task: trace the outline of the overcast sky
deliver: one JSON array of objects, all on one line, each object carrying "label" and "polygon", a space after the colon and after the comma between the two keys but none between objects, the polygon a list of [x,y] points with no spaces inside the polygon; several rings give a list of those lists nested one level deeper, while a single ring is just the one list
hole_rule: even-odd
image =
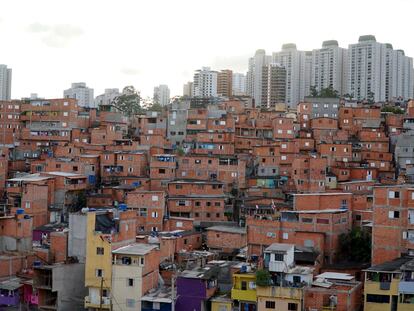
[{"label": "overcast sky", "polygon": [[105,88],[121,88],[127,85],[134,85],[145,96],[152,96],[153,86],[160,84],[168,84],[172,95],[181,95],[183,83],[192,79],[193,71],[203,66],[209,66],[215,69],[231,69],[238,72],[246,72],[248,59],[258,48],[265,48],[267,53],[278,51],[283,43],[294,42],[302,51],[320,47],[323,40],[336,39],[343,48],[358,41],[359,35],[374,34],[379,42],[392,43],[394,48],[405,49],[406,55],[414,56],[414,1],[410,0],[271,0],[267,1],[257,0],[111,0],[49,0],[0,0],[0,64],[6,64],[13,69],[12,98],[20,98],[35,92],[45,98],[63,97],[63,90],[69,87],[72,82],[84,82],[95,89],[95,96],[101,94]]}]

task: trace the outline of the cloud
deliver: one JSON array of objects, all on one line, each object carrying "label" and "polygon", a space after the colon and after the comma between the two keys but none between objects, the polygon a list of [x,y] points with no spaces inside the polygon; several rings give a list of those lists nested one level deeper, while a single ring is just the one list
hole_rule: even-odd
[{"label": "cloud", "polygon": [[84,33],[82,29],[76,26],[68,24],[56,24],[52,25],[42,24],[37,22],[31,24],[27,27],[27,31],[38,35],[44,44],[50,47],[59,48],[68,46],[73,40],[79,37]]},{"label": "cloud", "polygon": [[121,73],[125,75],[138,75],[140,74],[140,70],[135,68],[125,67],[124,67],[120,69]]}]

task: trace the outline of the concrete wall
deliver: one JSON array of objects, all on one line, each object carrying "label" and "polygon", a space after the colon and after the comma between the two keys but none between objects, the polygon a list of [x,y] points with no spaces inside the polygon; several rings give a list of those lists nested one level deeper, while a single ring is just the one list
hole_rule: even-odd
[{"label": "concrete wall", "polygon": [[87,220],[87,216],[83,214],[76,214],[74,213],[69,215],[69,228],[68,251],[68,256],[76,256],[80,263],[85,263],[86,255],[86,236]]},{"label": "concrete wall", "polygon": [[83,310],[84,298],[87,294],[87,290],[84,286],[85,274],[85,265],[82,263],[78,263],[76,264],[69,264],[59,265],[54,268],[53,273],[53,291],[58,291],[58,310],[63,311]]}]

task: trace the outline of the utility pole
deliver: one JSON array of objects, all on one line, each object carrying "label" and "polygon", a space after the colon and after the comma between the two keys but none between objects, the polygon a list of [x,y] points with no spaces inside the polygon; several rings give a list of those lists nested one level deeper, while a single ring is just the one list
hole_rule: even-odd
[{"label": "utility pole", "polygon": [[172,292],[172,300],[171,311],[175,311],[175,287],[174,289],[175,285],[175,272],[172,276],[171,282]]},{"label": "utility pole", "polygon": [[99,306],[99,310],[102,311],[102,304],[103,288],[103,276],[101,277],[100,288],[100,299]]}]

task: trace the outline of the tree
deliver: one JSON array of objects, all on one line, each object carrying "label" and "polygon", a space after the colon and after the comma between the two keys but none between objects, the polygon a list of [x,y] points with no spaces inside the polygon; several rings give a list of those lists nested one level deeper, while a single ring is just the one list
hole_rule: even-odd
[{"label": "tree", "polygon": [[318,92],[316,88],[316,86],[312,85],[314,86],[310,86],[310,93],[311,97],[318,97]]},{"label": "tree", "polygon": [[262,269],[263,270],[257,270],[256,275],[256,284],[259,286],[269,286],[271,283],[271,277],[270,273],[266,270]]},{"label": "tree", "polygon": [[163,108],[163,106],[162,106],[158,103],[153,103],[148,109],[148,111],[153,111],[162,112]]},{"label": "tree", "polygon": [[344,100],[345,99],[352,100],[353,99],[353,95],[348,93],[347,93],[343,95]]},{"label": "tree", "polygon": [[373,102],[374,104],[375,98],[375,93],[371,91],[367,92],[367,99],[368,103],[372,104]]},{"label": "tree", "polygon": [[71,212],[77,212],[81,210],[83,208],[87,206],[87,199],[86,195],[84,191],[77,193],[73,199],[73,200],[68,209],[70,213]]},{"label": "tree", "polygon": [[328,88],[324,88],[320,90],[319,95],[318,97],[325,98],[338,98],[339,96],[338,91],[333,89],[334,88],[330,85]]},{"label": "tree", "polygon": [[346,258],[351,261],[357,261],[355,262],[365,263],[370,262],[371,258],[371,236],[369,232],[358,228],[353,228],[350,232],[341,234],[339,237],[339,258]]},{"label": "tree", "polygon": [[310,86],[310,96],[316,98],[339,98],[339,94],[337,90],[333,89],[332,85],[326,88],[322,88],[318,93],[318,89],[317,91],[316,86]]},{"label": "tree", "polygon": [[399,107],[386,106],[381,109],[381,112],[390,112],[396,114],[404,114],[404,111]]},{"label": "tree", "polygon": [[142,113],[144,111],[140,105],[141,99],[139,92],[137,92],[133,86],[126,86],[123,90],[121,95],[116,97],[112,102],[112,105],[117,109],[126,115],[130,116]]}]

